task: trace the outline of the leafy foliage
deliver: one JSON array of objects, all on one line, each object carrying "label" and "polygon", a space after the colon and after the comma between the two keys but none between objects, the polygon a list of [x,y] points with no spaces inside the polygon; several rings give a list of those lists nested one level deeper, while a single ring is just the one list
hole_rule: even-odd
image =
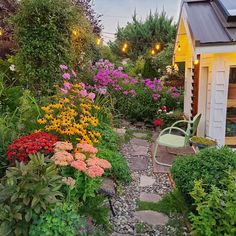
[{"label": "leafy foliage", "polygon": [[112,174],[115,179],[124,183],[129,183],[131,180],[131,176],[127,161],[116,151],[108,150],[110,149],[106,149],[100,148],[99,151],[98,156],[110,162],[112,166],[112,168],[106,171],[106,173],[111,174]]},{"label": "leafy foliage", "polygon": [[105,202],[105,198],[102,196],[97,196],[94,198],[87,198],[83,205],[82,204],[80,208],[79,206],[79,212],[84,215],[92,218],[97,226],[101,225],[103,226],[105,231],[110,231],[111,225],[110,227],[109,218],[109,210],[106,205]]},{"label": "leafy foliage", "polygon": [[21,81],[30,88],[38,92],[50,93],[53,89],[53,83],[59,74],[59,65],[63,63],[69,65],[73,63],[78,63],[78,59],[75,58],[75,54],[79,56],[82,52],[82,47],[86,47],[89,43],[88,36],[91,31],[90,26],[81,10],[72,4],[71,0],[44,0],[40,1],[34,0],[22,0],[19,9],[14,17],[14,23],[15,39],[18,43],[19,48],[18,48],[16,56],[16,64],[21,76]]},{"label": "leafy foliage", "polygon": [[[176,31],[176,27],[173,23],[173,18],[169,18],[164,11],[159,14],[156,11],[154,14],[150,14],[144,22],[138,20],[135,12],[133,18],[133,22],[129,23],[126,27],[122,28],[118,27],[116,35],[116,39],[113,43],[109,43],[111,48],[117,55],[124,56],[135,59],[139,56],[144,55],[149,52],[151,48],[155,47],[158,42],[164,45],[173,41],[175,36]],[[128,45],[127,53],[123,54],[121,50],[125,41]]]},{"label": "leafy foliage", "polygon": [[93,28],[93,33],[97,34],[95,35],[100,35],[100,34],[102,30],[101,19],[101,15],[97,14],[96,13],[93,8],[94,2],[93,4],[92,0],[73,0],[75,4],[79,6],[80,7],[82,7],[84,11],[86,16],[91,24]]},{"label": "leafy foliage", "polygon": [[235,173],[226,177],[222,183],[222,185],[227,185],[223,190],[219,188],[212,185],[209,193],[206,193],[204,189],[202,180],[196,180],[194,183],[194,190],[189,194],[194,198],[196,206],[197,214],[191,214],[191,219],[193,222],[192,228],[193,232],[193,235],[203,236],[226,235],[236,235],[236,217],[235,213],[236,197],[236,177]]},{"label": "leafy foliage", "polygon": [[187,195],[193,190],[194,184],[194,180],[202,179],[203,185],[206,192],[208,193],[211,189],[211,185],[215,185],[217,187],[223,188],[221,180],[227,176],[227,172],[230,168],[236,171],[236,153],[231,150],[229,147],[224,147],[219,149],[213,148],[206,149],[196,154],[192,155],[187,155],[177,158],[172,167],[171,171],[175,181],[177,187],[183,194]]},{"label": "leafy foliage", "polygon": [[50,236],[55,235],[62,236],[66,235],[67,236],[76,236],[74,235],[80,236],[89,235],[94,236],[103,235],[96,227],[88,223],[85,217],[81,217],[78,213],[77,206],[71,204],[65,203],[63,204],[59,204],[53,208],[48,211],[41,214],[39,219],[34,219],[33,223],[30,228],[29,236],[36,236],[41,235]]},{"label": "leafy foliage", "polygon": [[22,162],[16,164],[16,167],[11,167],[7,170],[6,175],[1,181],[0,188],[0,223],[1,221],[0,230],[0,235],[10,235],[14,232],[15,235],[26,235],[34,214],[38,215],[47,210],[56,203],[59,202],[63,195],[60,191],[61,185],[61,178],[57,173],[57,169],[55,165],[49,162],[47,162],[42,154],[38,154],[30,156],[31,159],[27,165]]}]

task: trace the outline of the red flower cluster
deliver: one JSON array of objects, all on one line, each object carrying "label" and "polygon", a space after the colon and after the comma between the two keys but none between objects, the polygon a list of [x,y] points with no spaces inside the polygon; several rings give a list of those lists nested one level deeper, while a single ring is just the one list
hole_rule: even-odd
[{"label": "red flower cluster", "polygon": [[49,134],[45,132],[39,132],[24,136],[20,138],[15,140],[12,144],[8,146],[7,155],[7,160],[13,161],[28,162],[28,155],[30,154],[34,154],[38,152],[48,155],[49,154],[53,154],[53,150],[54,146],[53,146],[58,140],[56,136]]},{"label": "red flower cluster", "polygon": [[160,126],[164,124],[163,120],[159,119],[154,121],[153,120],[153,124],[157,126]]}]

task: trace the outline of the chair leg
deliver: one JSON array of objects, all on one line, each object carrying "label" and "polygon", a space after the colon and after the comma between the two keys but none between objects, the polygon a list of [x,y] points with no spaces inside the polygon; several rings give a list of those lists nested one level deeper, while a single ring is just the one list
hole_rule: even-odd
[{"label": "chair leg", "polygon": [[154,151],[154,153],[153,157],[156,163],[163,166],[170,167],[171,167],[171,165],[164,163],[158,161],[157,158],[158,158],[157,155],[158,143],[156,143]]}]

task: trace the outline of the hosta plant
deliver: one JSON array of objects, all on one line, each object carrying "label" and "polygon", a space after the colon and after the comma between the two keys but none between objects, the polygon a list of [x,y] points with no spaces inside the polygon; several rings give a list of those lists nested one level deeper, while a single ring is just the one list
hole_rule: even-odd
[{"label": "hosta plant", "polygon": [[43,154],[39,154],[30,155],[30,160],[28,164],[16,162],[16,167],[11,167],[7,170],[6,175],[1,181],[0,186],[0,235],[28,235],[28,229],[32,221],[33,215],[39,215],[61,200],[63,196],[60,190],[62,183],[61,177],[57,173],[57,168],[53,163],[46,160]]}]

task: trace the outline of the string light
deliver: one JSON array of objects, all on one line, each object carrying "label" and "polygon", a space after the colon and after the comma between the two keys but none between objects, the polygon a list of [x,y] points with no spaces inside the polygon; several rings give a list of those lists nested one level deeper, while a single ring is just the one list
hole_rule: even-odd
[{"label": "string light", "polygon": [[98,45],[102,44],[101,43],[101,38],[97,38],[96,43]]},{"label": "string light", "polygon": [[155,54],[155,50],[153,48],[151,51],[152,56],[153,55]]},{"label": "string light", "polygon": [[155,45],[157,46],[156,47],[155,46],[156,50],[160,50],[160,46],[161,47],[159,43]]},{"label": "string light", "polygon": [[197,59],[195,60],[194,61],[194,65],[198,65],[199,64],[199,60]]},{"label": "string light", "polygon": [[0,37],[3,36],[4,33],[2,28],[0,28]]},{"label": "string light", "polygon": [[122,52],[126,52],[126,48],[123,47],[122,50]]},{"label": "string light", "polygon": [[123,46],[123,48],[127,49],[128,45],[126,42]]},{"label": "string light", "polygon": [[72,33],[76,38],[79,34],[78,30],[72,30]]}]

